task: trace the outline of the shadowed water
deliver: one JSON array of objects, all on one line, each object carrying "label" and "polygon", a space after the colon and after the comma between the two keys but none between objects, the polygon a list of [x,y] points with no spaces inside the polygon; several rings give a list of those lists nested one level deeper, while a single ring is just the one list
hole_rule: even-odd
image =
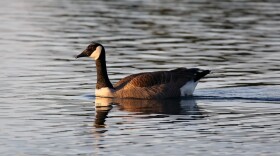
[{"label": "shadowed water", "polygon": [[[1,0],[0,5],[0,45],[1,49],[0,66],[0,156],[17,155],[114,155],[212,155],[279,155],[280,137],[280,69],[280,5],[279,1],[259,0],[255,1],[249,0],[212,1],[208,0],[153,0],[96,1],[90,0],[47,0],[43,1],[31,0]],[[193,97],[173,100],[148,100],[100,99],[93,97],[96,79],[95,64],[90,58],[76,60],[73,56],[81,52],[91,41],[101,42],[106,47],[108,73],[113,84],[126,75],[147,71],[169,70],[179,67],[196,67],[213,70],[198,86]]]}]

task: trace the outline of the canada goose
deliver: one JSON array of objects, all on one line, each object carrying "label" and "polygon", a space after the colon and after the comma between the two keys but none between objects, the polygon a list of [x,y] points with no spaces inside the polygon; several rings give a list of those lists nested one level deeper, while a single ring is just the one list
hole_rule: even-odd
[{"label": "canada goose", "polygon": [[102,45],[98,43],[92,42],[82,53],[76,56],[76,58],[84,57],[88,57],[93,58],[96,62],[97,76],[97,80],[96,89],[95,93],[97,97],[103,97],[126,98],[154,99],[173,98],[177,98],[183,96],[187,96],[192,95],[197,84],[200,79],[206,75],[210,73],[210,70],[203,70],[196,68],[189,68],[191,69],[183,68],[178,68],[173,70],[167,71],[161,71],[140,73],[131,75],[126,77],[122,79],[113,86],[108,77],[107,72],[105,54],[105,49]]}]

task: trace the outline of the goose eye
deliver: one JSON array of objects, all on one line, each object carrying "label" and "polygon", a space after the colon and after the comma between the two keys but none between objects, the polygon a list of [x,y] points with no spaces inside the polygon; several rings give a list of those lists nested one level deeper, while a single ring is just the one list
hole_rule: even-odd
[{"label": "goose eye", "polygon": [[89,45],[87,49],[90,51],[95,51],[96,47],[92,45]]}]

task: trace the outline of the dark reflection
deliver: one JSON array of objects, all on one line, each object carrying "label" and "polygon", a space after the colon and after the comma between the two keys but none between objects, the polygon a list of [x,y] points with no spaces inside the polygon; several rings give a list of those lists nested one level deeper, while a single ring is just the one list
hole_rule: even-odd
[{"label": "dark reflection", "polygon": [[153,114],[176,115],[188,115],[192,117],[193,119],[196,118],[203,118],[202,113],[199,109],[194,98],[182,99],[172,99],[156,100],[152,100],[130,99],[121,99],[103,98],[97,97],[95,100],[96,113],[95,122],[95,127],[99,128],[103,128],[106,126],[105,122],[108,115],[108,114],[112,108],[113,104],[114,105],[118,106],[116,108],[122,111],[133,112],[137,112],[141,114]]},{"label": "dark reflection", "polygon": [[104,128],[106,126],[105,123],[107,116],[109,112],[112,108],[111,106],[107,107],[102,107],[96,108],[95,124],[95,127],[98,128]]}]

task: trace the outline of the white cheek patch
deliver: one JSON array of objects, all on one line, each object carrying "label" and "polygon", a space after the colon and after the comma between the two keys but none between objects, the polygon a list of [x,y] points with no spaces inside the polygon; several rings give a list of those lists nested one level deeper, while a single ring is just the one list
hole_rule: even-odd
[{"label": "white cheek patch", "polygon": [[100,56],[102,51],[102,47],[101,46],[97,46],[99,47],[96,47],[95,51],[89,56],[95,60],[97,60]]}]

